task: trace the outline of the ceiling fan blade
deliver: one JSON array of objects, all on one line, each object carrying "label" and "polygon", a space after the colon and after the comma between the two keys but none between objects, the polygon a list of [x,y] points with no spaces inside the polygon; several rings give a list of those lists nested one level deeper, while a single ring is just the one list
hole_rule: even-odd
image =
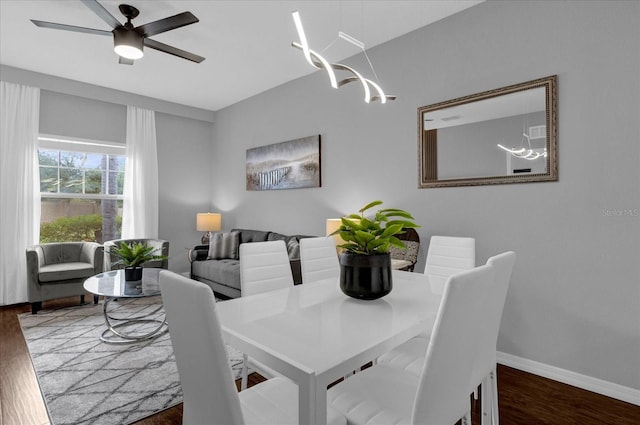
[{"label": "ceiling fan blade", "polygon": [[112,15],[99,3],[95,0],[81,0],[81,1],[112,28],[120,27],[122,24]]},{"label": "ceiling fan blade", "polygon": [[114,34],[110,31],[88,28],[69,25],[49,22],[36,20],[31,20],[36,26],[46,28],[62,30],[101,35],[106,35],[111,36]]},{"label": "ceiling fan blade", "polygon": [[132,65],[134,64],[134,60],[125,58],[120,56],[119,57],[119,64]]},{"label": "ceiling fan blade", "polygon": [[160,42],[151,39],[145,38],[144,43],[145,46],[159,51],[167,53],[198,63],[202,62],[205,58],[195,54],[182,50]]},{"label": "ceiling fan blade", "polygon": [[199,22],[199,19],[190,12],[184,12],[179,14],[142,25],[135,28],[136,31],[142,34],[146,37],[149,37],[164,32]]}]

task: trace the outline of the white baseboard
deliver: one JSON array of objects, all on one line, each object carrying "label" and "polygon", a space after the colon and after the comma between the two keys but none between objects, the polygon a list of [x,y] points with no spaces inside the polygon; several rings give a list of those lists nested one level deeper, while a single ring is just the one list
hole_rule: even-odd
[{"label": "white baseboard", "polygon": [[531,360],[524,358],[501,352],[497,352],[497,362],[500,364],[567,384],[636,405],[640,406],[640,390],[635,389],[592,377]]}]

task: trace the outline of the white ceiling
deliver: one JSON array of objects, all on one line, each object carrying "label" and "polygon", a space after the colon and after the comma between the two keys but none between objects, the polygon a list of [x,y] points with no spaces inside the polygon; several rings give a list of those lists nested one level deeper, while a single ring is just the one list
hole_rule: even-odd
[{"label": "white ceiling", "polygon": [[[124,1],[140,9],[140,16],[132,22],[136,26],[187,11],[197,16],[201,22],[151,37],[161,42],[204,56],[207,60],[198,64],[150,49],[145,49],[145,56],[132,66],[118,64],[111,37],[39,28],[31,23],[30,19],[108,30],[108,25],[78,0],[0,0],[0,64],[7,65],[214,111],[315,71],[304,59],[300,51],[291,47],[291,41],[299,41],[290,12],[299,10],[310,47],[320,52],[337,38],[338,31],[343,31],[364,42],[370,48],[472,6],[481,1],[428,0],[418,1],[395,0],[327,1],[262,1],[100,0],[101,4],[121,22],[125,21],[117,6]],[[322,54],[329,60],[335,62],[358,53],[356,46],[340,40]]]},{"label": "white ceiling", "polygon": [[424,130],[444,128],[508,117],[546,111],[546,87],[539,87],[498,96],[453,106],[424,113]]}]

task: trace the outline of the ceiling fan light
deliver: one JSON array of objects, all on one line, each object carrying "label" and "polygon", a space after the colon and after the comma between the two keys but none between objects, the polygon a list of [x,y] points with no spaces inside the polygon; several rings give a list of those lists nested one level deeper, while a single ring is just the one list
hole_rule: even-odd
[{"label": "ceiling fan light", "polygon": [[114,50],[116,54],[127,59],[135,60],[143,57],[143,49],[144,37],[135,31],[121,27],[113,30],[114,38]]}]

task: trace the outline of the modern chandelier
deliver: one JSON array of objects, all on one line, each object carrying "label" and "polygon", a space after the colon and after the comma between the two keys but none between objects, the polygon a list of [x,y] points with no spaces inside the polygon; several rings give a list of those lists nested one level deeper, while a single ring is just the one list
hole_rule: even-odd
[{"label": "modern chandelier", "polygon": [[[379,84],[376,83],[369,79],[365,78],[357,71],[353,68],[343,64],[337,63],[330,63],[318,53],[309,48],[298,10],[292,13],[300,41],[298,42],[292,42],[292,46],[299,49],[303,52],[305,58],[309,64],[318,69],[325,69],[329,79],[331,87],[338,88],[348,83],[358,81],[362,86],[364,93],[364,100],[367,104],[373,101],[379,101],[383,104],[390,100],[395,100],[396,96],[385,94]],[[364,44],[356,39],[342,32],[339,32],[339,37],[353,44],[361,49],[368,61],[372,71],[375,75],[373,68],[364,48]],[[339,70],[351,73],[351,76],[338,81],[335,74],[334,70]]]},{"label": "modern chandelier", "polygon": [[[498,147],[509,153],[513,156],[517,158],[525,159],[529,160],[533,160],[537,159],[541,157],[547,157],[547,151],[546,146],[542,153],[538,152],[535,152],[531,145],[530,138],[527,134],[523,132],[523,136],[521,142],[520,148],[516,149],[511,149],[504,146],[500,144],[497,144]],[[526,146],[524,145],[526,140]]]}]

